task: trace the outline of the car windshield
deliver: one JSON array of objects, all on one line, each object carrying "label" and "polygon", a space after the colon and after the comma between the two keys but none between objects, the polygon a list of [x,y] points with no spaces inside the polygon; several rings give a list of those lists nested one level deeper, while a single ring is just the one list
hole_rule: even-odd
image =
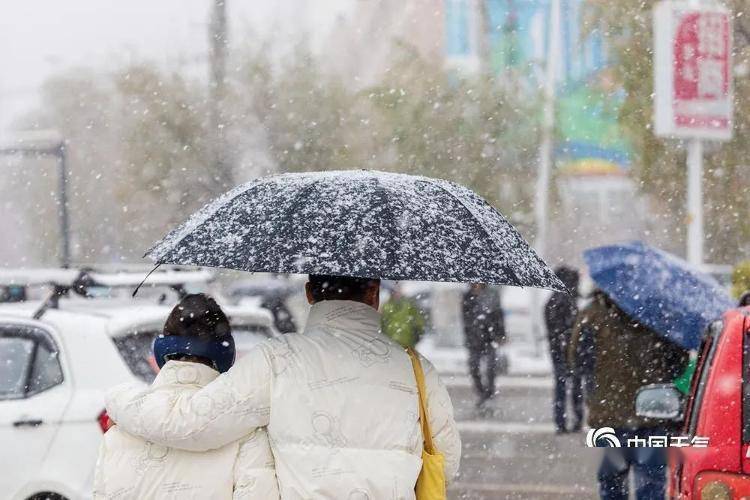
[{"label": "car windshield", "polygon": [[33,350],[34,342],[30,339],[14,337],[0,337],[0,399],[11,398],[22,395],[25,389],[24,385],[27,378],[29,365],[31,361],[31,354]]}]

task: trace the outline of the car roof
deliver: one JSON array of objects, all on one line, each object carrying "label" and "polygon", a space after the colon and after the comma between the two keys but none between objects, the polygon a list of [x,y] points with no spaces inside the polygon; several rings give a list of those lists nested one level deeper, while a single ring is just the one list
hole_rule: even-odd
[{"label": "car roof", "polygon": [[[71,297],[60,300],[58,308],[49,308],[38,321],[63,330],[71,326],[80,327],[83,322],[90,325],[97,322],[110,336],[117,337],[129,334],[138,329],[161,329],[174,305],[170,304],[160,304],[145,300],[135,299],[120,299],[98,298],[90,299]],[[242,325],[259,325],[271,328],[273,324],[273,318],[270,312],[257,306],[245,305],[221,305],[233,326]],[[41,301],[28,301],[18,303],[0,304],[0,317],[28,320],[32,320],[34,314],[41,305]]]},{"label": "car roof", "polygon": [[[48,324],[59,329],[67,329],[70,325],[79,327],[83,324],[91,325],[96,324],[101,327],[111,336],[118,336],[132,332],[134,328],[159,327],[163,324],[171,308],[164,305],[154,304],[149,302],[133,300],[129,301],[102,299],[81,299],[73,298],[60,300],[59,308],[49,308],[38,321],[44,324]],[[41,305],[41,301],[29,301],[27,302],[0,305],[0,315],[11,318],[31,320]]]}]

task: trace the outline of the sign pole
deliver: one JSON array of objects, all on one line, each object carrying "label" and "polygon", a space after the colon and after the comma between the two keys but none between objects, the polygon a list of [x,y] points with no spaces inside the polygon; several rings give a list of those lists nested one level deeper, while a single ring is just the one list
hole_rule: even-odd
[{"label": "sign pole", "polygon": [[687,260],[692,264],[698,266],[702,265],[703,261],[704,230],[703,223],[703,141],[699,138],[692,138],[688,143],[687,166],[688,173],[687,180],[687,204],[688,222],[687,245]]}]

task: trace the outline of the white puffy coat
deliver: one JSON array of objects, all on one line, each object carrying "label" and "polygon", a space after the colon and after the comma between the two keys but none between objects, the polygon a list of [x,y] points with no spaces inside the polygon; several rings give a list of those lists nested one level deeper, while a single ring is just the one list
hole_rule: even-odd
[{"label": "white puffy coat", "polygon": [[[377,311],[364,304],[348,301],[323,301],[312,306],[304,333],[287,335],[265,342],[237,362],[234,367],[196,393],[165,399],[136,387],[119,387],[109,393],[107,407],[110,417],[128,431],[164,445],[198,451],[215,448],[238,439],[258,427],[267,426],[276,465],[281,497],[285,499],[413,499],[415,483],[421,468],[422,437],[420,428],[416,384],[410,360],[404,349],[379,332],[380,317]],[[445,455],[446,476],[450,479],[457,472],[460,455],[460,441],[449,396],[432,365],[422,357],[426,380],[429,418],[436,447]]]},{"label": "white puffy coat", "polygon": [[[191,499],[279,499],[279,494],[273,459],[265,429],[260,428],[239,440],[210,451],[194,452],[165,447],[129,434],[117,425],[108,430],[104,436],[95,472],[94,499],[142,500]],[[148,391],[155,397],[165,400],[194,393],[217,377],[219,373],[203,364],[174,361],[168,361]]]}]

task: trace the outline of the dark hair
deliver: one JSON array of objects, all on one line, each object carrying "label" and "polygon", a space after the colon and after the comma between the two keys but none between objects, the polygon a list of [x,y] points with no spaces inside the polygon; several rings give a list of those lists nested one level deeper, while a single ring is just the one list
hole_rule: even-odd
[{"label": "dark hair", "polygon": [[203,293],[186,295],[173,309],[166,320],[163,332],[164,336],[190,336],[205,339],[210,339],[223,337],[231,333],[229,322],[226,316],[214,299]]},{"label": "dark hair", "polygon": [[363,301],[368,288],[374,283],[379,285],[380,280],[373,278],[362,278],[326,275],[316,275],[310,274],[308,280],[311,286],[311,294],[314,301],[317,302],[327,300],[342,300]]}]

